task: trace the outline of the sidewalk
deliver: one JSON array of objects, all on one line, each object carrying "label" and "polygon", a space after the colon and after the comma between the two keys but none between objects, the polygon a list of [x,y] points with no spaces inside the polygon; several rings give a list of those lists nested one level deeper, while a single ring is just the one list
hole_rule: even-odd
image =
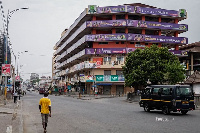
[{"label": "sidewalk", "polygon": [[[66,94],[68,95],[61,95],[59,96],[71,97],[79,99],[84,100],[100,99],[105,98],[111,98],[120,97],[117,95],[118,96],[108,95],[98,95],[90,94],[92,95],[86,94],[82,95],[81,93],[80,99],[79,96],[80,95],[74,94],[76,95],[72,94],[74,95]],[[122,97],[127,97],[125,96],[119,96]]]},{"label": "sidewalk", "polygon": [[6,105],[4,105],[4,101],[3,96],[0,96],[0,126],[1,124],[0,129],[0,131],[3,133],[22,133],[23,131],[23,125],[22,118],[20,114],[21,114],[21,101],[19,101],[15,104],[13,100],[13,99],[6,100]]}]

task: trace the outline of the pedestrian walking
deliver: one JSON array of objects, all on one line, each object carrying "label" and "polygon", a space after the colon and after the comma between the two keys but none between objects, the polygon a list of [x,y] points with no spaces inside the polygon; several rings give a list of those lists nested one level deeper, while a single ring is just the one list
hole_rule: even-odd
[{"label": "pedestrian walking", "polygon": [[21,94],[22,93],[20,87],[18,90],[19,101],[20,100]]},{"label": "pedestrian walking", "polygon": [[47,129],[48,117],[51,117],[51,101],[48,97],[48,92],[44,92],[44,97],[40,99],[39,104],[39,109],[41,113],[42,120],[42,124],[44,129],[44,133],[46,133],[47,132],[46,127]]},{"label": "pedestrian walking", "polygon": [[16,92],[13,94],[14,98],[14,103],[16,103],[17,99],[17,95],[18,97],[17,92]]}]

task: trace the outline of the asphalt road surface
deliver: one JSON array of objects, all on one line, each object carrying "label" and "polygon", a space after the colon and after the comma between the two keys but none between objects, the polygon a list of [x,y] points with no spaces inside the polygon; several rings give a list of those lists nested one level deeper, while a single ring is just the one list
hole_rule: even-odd
[{"label": "asphalt road surface", "polygon": [[[129,103],[125,101],[126,97],[107,98],[101,99],[81,100],[76,98],[70,97],[49,95],[52,103],[52,116],[49,120],[47,131],[49,133],[198,133],[200,130],[200,110],[190,111],[187,115],[183,115],[180,113],[173,113],[169,115],[165,115],[160,111],[143,112],[143,108],[139,107],[139,103]],[[39,100],[44,96],[34,92],[28,92],[23,98],[22,96],[23,115],[24,133],[43,133],[43,130],[41,122],[41,116],[38,108]]]}]

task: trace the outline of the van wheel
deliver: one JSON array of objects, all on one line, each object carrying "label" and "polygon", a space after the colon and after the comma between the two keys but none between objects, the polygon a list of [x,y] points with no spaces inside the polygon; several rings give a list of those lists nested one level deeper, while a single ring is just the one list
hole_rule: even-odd
[{"label": "van wheel", "polygon": [[188,111],[184,110],[183,110],[180,112],[184,115],[187,114]]},{"label": "van wheel", "polygon": [[150,109],[148,104],[146,103],[144,106],[144,111],[146,112],[150,112]]},{"label": "van wheel", "polygon": [[165,106],[165,108],[164,106],[162,110],[163,114],[167,115],[170,114],[169,108]]}]

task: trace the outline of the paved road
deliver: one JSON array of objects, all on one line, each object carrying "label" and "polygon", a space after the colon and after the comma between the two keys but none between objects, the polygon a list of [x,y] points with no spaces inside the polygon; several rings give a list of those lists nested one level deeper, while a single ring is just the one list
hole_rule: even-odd
[{"label": "paved road", "polygon": [[[199,122],[200,114],[200,110],[191,111],[187,115],[183,115],[180,113],[173,113],[170,115],[164,115],[159,111],[144,112],[142,108],[136,103],[129,103],[125,101],[126,97],[110,98],[99,99],[85,100],[81,100],[76,98],[60,96],[49,96],[52,102],[52,116],[49,120],[49,123],[47,129],[48,133],[162,133],[167,133],[171,132],[176,133],[198,133],[200,130]],[[42,133],[43,129],[42,129],[40,113],[39,112],[38,105],[39,99],[44,96],[38,94],[38,93],[33,92],[28,94],[22,98],[23,104],[23,115],[24,129],[24,133]]]}]

